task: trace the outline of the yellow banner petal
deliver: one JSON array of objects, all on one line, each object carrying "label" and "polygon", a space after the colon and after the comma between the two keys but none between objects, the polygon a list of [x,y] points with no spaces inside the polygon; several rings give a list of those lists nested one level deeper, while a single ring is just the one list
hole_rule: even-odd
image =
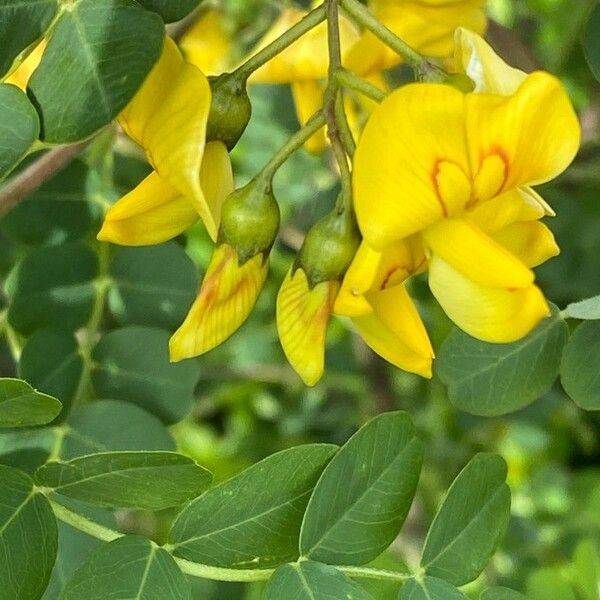
[{"label": "yellow banner petal", "polygon": [[169,346],[171,362],[200,355],[212,349],[230,337],[247,319],[265,282],[268,270],[268,261],[263,261],[263,255],[256,255],[242,265],[238,265],[238,257],[235,249],[224,243],[215,249],[198,295],[183,323],[171,338]]},{"label": "yellow banner petal", "polygon": [[102,228],[96,237],[100,240],[128,246],[137,246],[157,244],[177,236],[197,221],[198,215],[192,204],[165,180],[153,172],[134,189],[109,208],[106,214]]},{"label": "yellow banner petal", "polygon": [[429,285],[434,295],[450,319],[471,336],[487,342],[506,343],[520,339],[531,331],[542,319],[550,314],[549,308],[538,286],[532,285],[525,288],[513,289],[483,286],[466,277],[443,260],[435,256],[430,260],[429,277]]},{"label": "yellow banner petal", "polygon": [[[313,116],[313,114],[322,107],[325,88],[325,83],[318,80],[309,80],[307,81],[299,81],[290,83],[298,120],[302,126]],[[305,149],[310,152],[316,154],[320,153],[327,147],[327,140],[325,128],[321,128],[318,132],[313,135],[304,145]]]},{"label": "yellow banner petal", "polygon": [[119,116],[119,122],[128,135],[143,147],[150,162],[159,175],[193,202],[211,237],[216,238],[217,228],[200,183],[200,169],[204,152],[206,127],[211,101],[211,95],[208,80],[198,68],[184,61],[175,43],[166,37],[162,55],[133,99]]},{"label": "yellow banner petal", "polygon": [[319,381],[323,374],[326,330],[340,283],[333,281],[320,282],[313,289],[309,288],[306,273],[299,267],[294,272],[290,269],[279,291],[276,308],[278,333],[283,349],[290,364],[302,379],[306,385],[313,386]]},{"label": "yellow banner petal", "polygon": [[512,254],[529,267],[534,267],[541,264],[550,258],[559,254],[560,250],[551,231],[542,223],[538,221],[530,221],[526,222],[517,222],[507,226],[494,234],[494,239],[508,250]]}]

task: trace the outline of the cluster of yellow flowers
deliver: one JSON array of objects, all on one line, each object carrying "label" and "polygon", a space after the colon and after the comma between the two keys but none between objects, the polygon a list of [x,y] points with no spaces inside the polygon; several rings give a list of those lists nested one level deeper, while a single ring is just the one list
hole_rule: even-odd
[{"label": "cluster of yellow flowers", "polygon": [[[351,318],[359,334],[375,352],[402,369],[430,378],[433,352],[425,327],[406,288],[410,276],[428,271],[430,289],[450,318],[469,335],[491,342],[509,342],[525,336],[550,310],[534,279],[533,268],[559,252],[551,232],[539,219],[554,212],[530,186],[551,180],[566,168],[577,152],[580,134],[577,118],[559,81],[545,72],[526,74],[505,64],[479,35],[485,30],[484,0],[371,0],[368,7],[386,26],[419,51],[441,57],[455,56],[455,70],[470,78],[474,89],[468,93],[442,83],[413,83],[391,92],[371,113],[359,137],[352,170],[354,209],[362,240],[344,276],[313,280],[301,262],[290,269],[277,299],[277,324],[281,342],[291,364],[308,385],[314,385],[323,374],[326,326],[331,313]],[[215,13],[206,14],[182,42],[185,60],[175,43],[166,38],[162,57],[118,121],[126,133],[144,149],[154,172],[109,210],[98,239],[126,245],[154,244],[175,237],[200,218],[217,244],[198,296],[185,321],[170,340],[171,360],[179,360],[205,353],[229,337],[246,320],[267,277],[270,239],[249,253],[241,252],[220,229],[223,206],[235,187],[227,146],[221,141],[205,141],[212,94],[205,73],[218,72],[227,53],[227,39]],[[250,82],[291,84],[300,120],[304,123],[322,104],[327,73],[325,24],[313,29],[253,75]],[[400,58],[369,32],[361,33],[342,18],[340,26],[344,66],[384,87],[381,71],[400,62]],[[264,46],[304,16],[300,10],[286,8],[257,48]],[[326,138],[319,134],[308,141],[312,151],[322,150]],[[271,222],[278,226],[278,212]]]}]

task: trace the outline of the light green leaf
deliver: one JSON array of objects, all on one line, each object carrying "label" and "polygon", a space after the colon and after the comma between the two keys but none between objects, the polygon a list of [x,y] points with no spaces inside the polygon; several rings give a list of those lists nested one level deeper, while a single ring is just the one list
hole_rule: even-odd
[{"label": "light green leaf", "polygon": [[[38,137],[40,125],[38,115],[28,98],[20,89],[13,85],[0,83],[0,181],[4,178],[24,157]],[[2,20],[2,8],[0,4],[0,34],[4,24]],[[0,52],[0,63],[2,59],[3,52]]]},{"label": "light green leaf", "polygon": [[571,579],[573,587],[578,591],[583,600],[600,600],[600,557],[598,553],[597,546],[593,539],[580,541],[575,550],[571,570]]},{"label": "light green leaf", "polygon": [[197,464],[190,458],[171,452],[115,452],[95,454],[76,458],[67,462],[50,462],[38,469],[35,476],[38,483],[68,497],[107,507],[145,508],[151,510],[156,510],[179,505],[197,496],[209,485],[212,478],[211,473]]},{"label": "light green leaf", "polygon": [[95,368],[91,376],[97,396],[128,401],[136,404],[155,415],[167,424],[180,420],[191,408],[194,388],[198,377],[198,365],[193,361],[185,361],[178,363],[169,363],[168,346],[169,334],[163,330],[141,327],[128,327],[123,329],[112,331],[101,339],[94,351]]},{"label": "light green leaf", "polygon": [[29,476],[22,472],[0,464],[0,557],[0,600],[15,600],[39,598],[47,585],[54,562],[57,549],[57,532],[56,521],[48,502],[42,494],[35,491],[33,482]]},{"label": "light green leaf", "polygon": [[486,590],[481,594],[480,600],[527,600],[524,595],[508,588],[502,587],[494,587]]},{"label": "light green leaf", "polygon": [[18,379],[2,378],[0,382],[0,427],[23,427],[48,424],[61,412],[62,405],[57,399],[37,391],[26,382]]},{"label": "light green leaf", "polygon": [[527,585],[527,596],[529,600],[578,600],[572,588],[557,568],[545,568],[535,572],[528,578]]},{"label": "light green leaf", "polygon": [[341,449],[324,470],[309,501],[302,525],[299,550],[303,556],[332,564],[364,564],[381,554],[396,537],[406,517],[414,495],[422,463],[422,445],[415,435],[414,427],[408,414],[401,412],[389,412],[376,417],[358,431]]},{"label": "light green leaf", "polygon": [[569,317],[586,320],[595,320],[600,319],[600,295],[598,295],[581,301],[569,304],[564,310],[564,314]]},{"label": "light green leaf", "polygon": [[183,18],[198,6],[202,0],[138,0],[140,4],[149,10],[156,12],[161,15],[165,22],[167,23],[179,20]]},{"label": "light green leaf", "polygon": [[315,562],[309,561],[302,561],[298,563],[282,565],[274,573],[268,583],[264,595],[264,600],[373,600],[369,594],[350,579],[333,567]]},{"label": "light green leaf", "polygon": [[83,370],[83,359],[79,351],[79,347],[72,332],[51,328],[46,328],[35,332],[27,341],[23,349],[19,363],[19,375],[41,391],[61,399],[63,404],[62,418],[66,416],[76,393]]},{"label": "light green leaf", "polygon": [[173,242],[154,246],[138,248],[121,248],[115,256],[110,268],[111,279],[114,284],[109,293],[109,307],[121,325],[147,325],[173,330],[181,324],[194,299],[198,286],[198,276],[194,265],[181,246]]},{"label": "light green leaf", "polygon": [[475,456],[459,474],[452,484],[428,532],[423,551],[421,565],[427,574],[444,579],[453,584],[459,586],[473,580],[479,575],[490,559],[506,529],[510,514],[510,491],[505,482],[507,471],[506,464],[500,456],[481,452]]},{"label": "light green leaf", "polygon": [[0,49],[0,77],[6,75],[20,54],[40,38],[49,25],[57,11],[58,5],[57,0],[1,0],[0,5]]},{"label": "light green leaf", "polygon": [[600,410],[600,321],[587,321],[580,324],[572,335],[564,351],[560,368],[561,382],[565,390],[574,401],[582,408],[586,410]]},{"label": "light green leaf", "polygon": [[10,275],[10,280],[7,284],[7,290],[11,297],[8,315],[11,325],[23,334],[29,334],[36,330],[47,326],[56,325],[64,329],[75,329],[83,325],[89,317],[95,297],[95,291],[93,283],[98,271],[98,261],[96,255],[87,247],[78,243],[73,243],[45,248],[38,248],[23,260]]},{"label": "light green leaf", "polygon": [[512,412],[528,405],[548,391],[557,377],[562,349],[568,338],[568,327],[554,310],[552,316],[542,321],[540,325],[524,338],[510,344],[493,344],[480,341],[455,328],[441,346],[436,363],[436,371],[442,381],[447,385],[450,399],[455,406],[470,413],[483,416],[495,416]]},{"label": "light green leaf", "polygon": [[[157,450],[172,451],[176,449],[174,442],[165,426],[155,417],[133,404],[114,400],[100,400],[84,407],[73,415],[66,425],[66,432],[61,448],[60,457],[63,461],[98,452]],[[117,426],[122,423],[125,427]]]},{"label": "light green leaf", "polygon": [[40,64],[30,79],[28,90],[40,112],[42,124],[42,138],[49,143],[67,143],[86,138],[116,117],[134,95],[160,55],[164,36],[164,26],[159,16],[145,10],[132,0],[79,0],[69,4],[53,30]]},{"label": "light green leaf", "polygon": [[179,569],[171,556],[164,550],[148,539],[137,536],[130,535],[118,539],[100,547],[83,566],[78,569],[61,594],[60,600],[106,600],[110,598],[117,598],[143,600],[191,600],[191,589],[189,583]]},{"label": "light green leaf", "polygon": [[592,72],[598,81],[600,81],[600,6],[596,6],[590,15],[582,40],[585,57]]},{"label": "light green leaf", "polygon": [[267,568],[298,558],[298,541],[303,514],[310,495],[323,469],[337,450],[336,446],[324,444],[313,444],[288,449],[270,456],[229,480],[210,490],[185,507],[174,523],[169,536],[175,555],[196,562],[222,567],[245,569]]},{"label": "light green leaf", "polygon": [[435,577],[426,576],[419,580],[413,579],[408,580],[403,586],[400,592],[399,600],[467,600],[467,597],[455,587],[446,581]]}]

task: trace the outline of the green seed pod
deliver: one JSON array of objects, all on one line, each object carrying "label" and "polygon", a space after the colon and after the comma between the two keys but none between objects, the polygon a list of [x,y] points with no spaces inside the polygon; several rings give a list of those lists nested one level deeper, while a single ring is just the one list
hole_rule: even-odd
[{"label": "green seed pod", "polygon": [[341,280],[352,261],[360,243],[360,234],[353,213],[348,210],[339,211],[335,209],[314,224],[307,234],[299,254],[296,265],[305,271],[311,288],[323,281]]},{"label": "green seed pod", "polygon": [[221,223],[218,238],[218,243],[227,243],[237,249],[240,265],[260,253],[267,255],[270,251],[279,229],[280,217],[279,208],[270,186],[259,180],[253,180],[245,186],[235,191],[226,198],[222,210]]},{"label": "green seed pod", "polygon": [[230,151],[235,145],[243,133],[250,119],[252,110],[250,100],[247,93],[245,80],[235,77],[228,73],[215,77],[209,77],[212,94],[212,99],[207,128],[207,141],[222,141]]}]

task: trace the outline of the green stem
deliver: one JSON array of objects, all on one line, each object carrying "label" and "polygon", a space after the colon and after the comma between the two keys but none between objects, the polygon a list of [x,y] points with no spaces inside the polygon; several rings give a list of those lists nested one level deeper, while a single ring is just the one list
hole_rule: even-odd
[{"label": "green stem", "polygon": [[342,68],[335,73],[335,77],[339,84],[344,87],[350,89],[367,97],[374,101],[379,102],[383,101],[387,94],[375,85],[347,70]]},{"label": "green stem", "polygon": [[278,38],[251,57],[233,72],[232,76],[238,77],[245,80],[255,71],[271,60],[280,53],[310,30],[325,20],[326,16],[326,9],[324,3],[307,14],[304,18]]},{"label": "green stem", "polygon": [[[216,567],[190,561],[177,557],[173,557],[183,572],[189,575],[219,581],[238,582],[267,581],[276,569],[267,569],[245,570]],[[56,501],[48,499],[56,517],[63,522],[93,537],[106,542],[110,542],[123,536],[124,534],[99,524],[87,518],[72,511]],[[353,566],[339,566],[335,568],[351,577],[399,581],[404,581],[411,576],[404,573],[367,567]],[[162,548],[169,552],[172,548],[168,545]]]},{"label": "green stem", "polygon": [[434,65],[422,55],[395,34],[383,24],[362,4],[357,0],[340,0],[340,4],[347,14],[356,22],[370,31],[379,39],[404,59],[413,69],[419,78],[425,78],[429,80],[445,80],[445,71]]},{"label": "green stem", "polygon": [[352,132],[349,125],[344,105],[344,98],[341,90],[339,90],[335,108],[335,117],[339,128],[340,136],[342,142],[346,153],[350,158],[353,158],[356,148],[356,143]]}]

